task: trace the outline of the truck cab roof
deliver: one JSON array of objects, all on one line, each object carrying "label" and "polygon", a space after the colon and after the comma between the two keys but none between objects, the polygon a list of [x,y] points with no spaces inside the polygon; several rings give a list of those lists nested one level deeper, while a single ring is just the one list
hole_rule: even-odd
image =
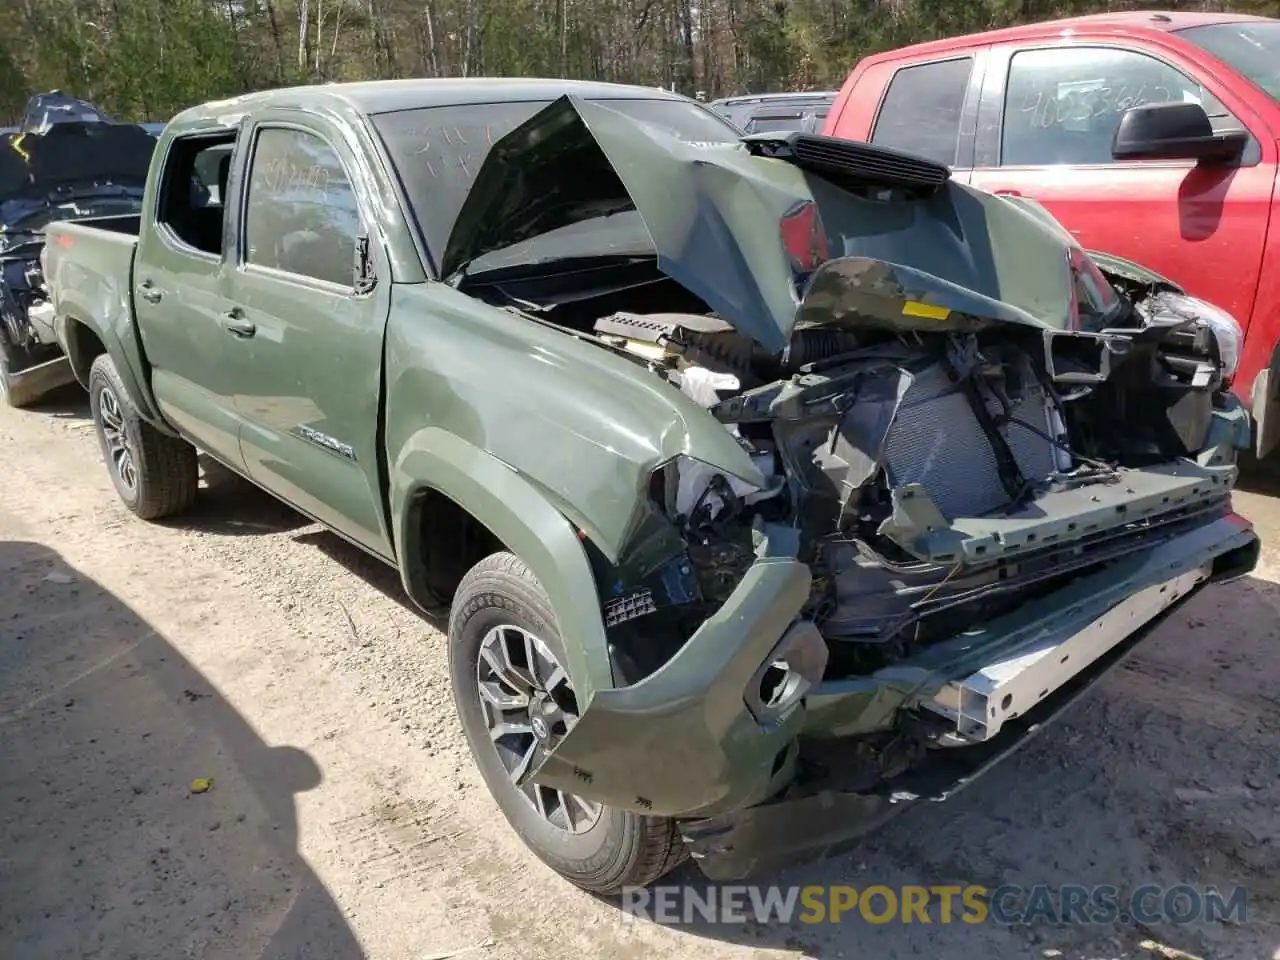
[{"label": "truck cab roof", "polygon": [[374,115],[427,107],[509,102],[552,100],[567,94],[595,100],[612,99],[689,100],[684,96],[651,87],[597,82],[522,78],[407,78],[403,79],[295,86],[258,92],[192,107],[174,117],[170,125],[176,129],[210,124],[225,124],[228,115],[269,108],[297,109],[311,111],[343,109],[365,115]]}]

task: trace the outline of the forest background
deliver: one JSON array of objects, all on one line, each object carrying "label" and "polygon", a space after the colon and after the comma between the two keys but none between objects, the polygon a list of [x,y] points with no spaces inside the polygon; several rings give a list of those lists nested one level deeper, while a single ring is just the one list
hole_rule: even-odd
[{"label": "forest background", "polygon": [[[860,56],[922,40],[1031,21],[1149,4],[1067,0],[0,0],[0,119],[13,123],[31,93],[55,88],[91,102],[121,121],[166,120],[188,105],[245,91],[298,83],[417,76],[545,76],[639,83],[712,99],[739,93],[837,88]],[[1164,9],[1232,11],[1279,16],[1280,0],[1239,0],[1229,3],[1166,1]]]}]

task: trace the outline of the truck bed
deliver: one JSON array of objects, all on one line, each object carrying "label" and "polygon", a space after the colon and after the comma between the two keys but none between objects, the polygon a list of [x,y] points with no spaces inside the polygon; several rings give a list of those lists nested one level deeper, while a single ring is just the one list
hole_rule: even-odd
[{"label": "truck bed", "polygon": [[[101,304],[109,304],[113,313],[123,311],[130,322],[132,318],[132,296],[129,288],[141,217],[135,215],[126,215],[50,223],[46,231],[45,274],[56,315],[85,319],[95,314],[76,309],[80,303],[87,309],[101,310]],[[114,325],[123,317],[97,317]]]},{"label": "truck bed", "polygon": [[76,364],[78,353],[68,341],[69,328],[86,328],[108,349],[119,349],[131,363],[140,363],[141,358],[134,315],[132,283],[134,256],[137,247],[140,216],[124,215],[52,223],[47,227],[44,271],[54,318],[54,325],[60,345],[70,358],[78,380],[85,386],[86,364]]}]

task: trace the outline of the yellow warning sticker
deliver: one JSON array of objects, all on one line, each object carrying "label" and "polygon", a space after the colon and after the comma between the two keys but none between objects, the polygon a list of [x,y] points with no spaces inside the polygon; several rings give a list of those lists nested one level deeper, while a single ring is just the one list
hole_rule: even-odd
[{"label": "yellow warning sticker", "polygon": [[949,308],[916,301],[909,300],[904,302],[902,315],[938,320],[944,320],[948,318],[951,312]]}]

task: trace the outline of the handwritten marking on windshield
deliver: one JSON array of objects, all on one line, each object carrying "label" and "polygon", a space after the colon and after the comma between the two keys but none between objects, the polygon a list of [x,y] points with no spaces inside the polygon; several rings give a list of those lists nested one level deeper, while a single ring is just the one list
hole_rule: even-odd
[{"label": "handwritten marking on windshield", "polygon": [[504,130],[502,134],[495,135],[491,124],[468,127],[449,126],[428,127],[410,131],[405,136],[411,142],[417,142],[417,146],[413,149],[414,154],[419,155],[431,152],[435,148],[439,146],[470,145],[472,138],[478,142],[482,140],[488,147],[492,147],[496,140],[509,131]]},{"label": "handwritten marking on windshield", "polygon": [[515,127],[513,123],[496,130],[493,124],[477,124],[468,126],[430,126],[407,131],[406,138],[412,146],[412,152],[433,179],[438,179],[451,172],[459,172],[464,183],[472,181],[495,142]]}]

